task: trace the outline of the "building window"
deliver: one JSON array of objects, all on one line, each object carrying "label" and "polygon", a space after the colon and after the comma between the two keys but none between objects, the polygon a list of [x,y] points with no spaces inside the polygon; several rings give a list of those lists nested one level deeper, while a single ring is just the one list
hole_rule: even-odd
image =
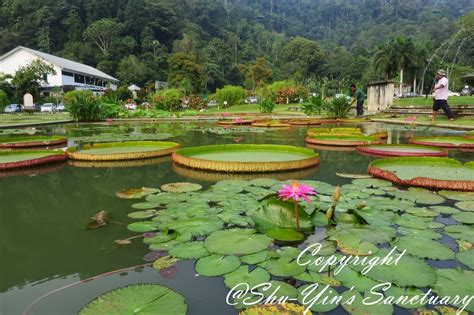
[{"label": "building window", "polygon": [[94,78],[89,76],[86,76],[86,84],[90,85],[94,85]]},{"label": "building window", "polygon": [[78,74],[74,74],[74,81],[77,83],[85,83],[85,77],[82,75]]},{"label": "building window", "polygon": [[65,76],[74,77],[74,74],[70,72],[64,71],[62,71],[62,75]]}]

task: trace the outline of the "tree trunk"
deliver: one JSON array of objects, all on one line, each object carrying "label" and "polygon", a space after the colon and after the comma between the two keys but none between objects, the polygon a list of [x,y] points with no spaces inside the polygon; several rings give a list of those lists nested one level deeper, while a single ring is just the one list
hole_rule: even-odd
[{"label": "tree trunk", "polygon": [[417,89],[416,90],[417,85],[416,87],[417,79],[415,74],[414,78],[413,87],[413,91],[416,95]]},{"label": "tree trunk", "polygon": [[403,91],[403,68],[401,68],[400,71],[400,86],[399,90],[400,96],[402,95]]}]

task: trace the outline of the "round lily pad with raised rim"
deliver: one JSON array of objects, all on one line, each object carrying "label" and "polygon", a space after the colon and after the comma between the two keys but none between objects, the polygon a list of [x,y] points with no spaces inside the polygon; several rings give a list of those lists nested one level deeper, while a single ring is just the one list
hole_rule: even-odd
[{"label": "round lily pad with raised rim", "polygon": [[434,189],[440,189],[474,191],[474,162],[469,162],[463,165],[461,162],[454,159],[438,157],[401,157],[397,158],[392,158],[380,159],[372,162],[368,168],[368,172],[374,176],[388,180],[400,185],[411,186],[416,186]]},{"label": "round lily pad with raised rim", "polygon": [[381,144],[377,145],[371,145],[361,146],[357,147],[357,151],[370,155],[379,156],[395,156],[399,157],[404,156],[429,156],[444,157],[448,155],[448,151],[438,147],[404,144]]},{"label": "round lily pad with raised rim", "polygon": [[42,150],[9,150],[5,151],[0,151],[0,170],[6,170],[18,168],[24,168],[66,160],[67,156],[62,151]]},{"label": "round lily pad with raised rim", "polygon": [[153,158],[170,154],[180,147],[179,143],[169,142],[147,141],[132,141],[130,142],[120,142],[104,143],[85,145],[81,147],[72,147],[67,149],[66,153],[70,159],[76,160],[97,161],[106,161],[127,160]]},{"label": "round lily pad with raised rim", "polygon": [[336,135],[334,136],[341,135],[363,135],[361,129],[359,128],[337,127],[335,128],[311,128],[307,130],[307,136],[309,137],[321,135]]},{"label": "round lily pad with raised rim", "polygon": [[317,125],[321,125],[322,123],[322,121],[317,119],[291,119],[293,120],[288,120],[287,123],[291,125],[301,125],[306,126]]},{"label": "round lily pad with raised rim", "polygon": [[459,136],[443,137],[418,137],[412,138],[408,141],[412,144],[426,145],[442,147],[449,148],[474,148],[474,138],[468,138]]},{"label": "round lily pad with raised rim", "polygon": [[221,120],[217,122],[217,124],[222,125],[249,125],[253,123],[254,121],[255,120],[245,119],[240,120],[234,119],[236,120]]},{"label": "round lily pad with raised rim", "polygon": [[370,136],[371,136],[382,139],[387,139],[388,137],[388,131],[386,130],[381,130],[383,131],[378,131],[374,133],[370,134]]},{"label": "round lily pad with raised rim", "polygon": [[278,121],[259,121],[252,123],[252,126],[255,127],[274,128],[284,128],[291,127],[291,125],[290,124]]},{"label": "round lily pad with raised rim", "polygon": [[50,136],[42,135],[34,136],[36,135],[28,136],[22,135],[20,136],[0,137],[0,148],[18,148],[37,147],[41,147],[62,145],[67,143],[67,138],[62,136]]},{"label": "round lily pad with raised rim", "polygon": [[192,168],[217,171],[234,172],[265,172],[301,169],[315,166],[319,164],[319,155],[312,150],[305,148],[281,145],[251,144],[247,145],[241,144],[230,144],[228,145],[217,145],[194,147],[180,149],[173,153],[172,158],[175,163]]},{"label": "round lily pad with raised rim", "polygon": [[373,144],[379,144],[381,143],[380,139],[375,137],[356,134],[341,134],[337,135],[333,134],[319,134],[321,135],[309,136],[305,139],[307,143],[319,145],[342,146],[357,146]]}]

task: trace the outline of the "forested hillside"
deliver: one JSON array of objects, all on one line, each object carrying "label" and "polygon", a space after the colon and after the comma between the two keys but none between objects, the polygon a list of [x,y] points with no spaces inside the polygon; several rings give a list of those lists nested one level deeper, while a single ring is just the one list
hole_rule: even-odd
[{"label": "forested hillside", "polygon": [[[474,0],[351,0],[179,0],[0,0],[0,55],[19,45],[59,55],[95,66],[125,81],[140,84],[156,80],[168,81],[175,86],[185,81],[196,91],[212,91],[226,84],[241,84],[250,89],[261,83],[281,79],[293,79],[298,81],[333,80],[344,83],[353,80],[361,82],[388,76],[396,76],[397,71],[388,67],[374,67],[374,54],[396,37],[412,42],[417,48],[418,55],[424,65],[435,50],[457,31],[456,21],[463,15],[474,9]],[[469,71],[474,62],[472,40],[464,41],[459,37],[445,55],[440,49],[438,64],[456,61],[462,71]],[[464,45],[456,56],[456,46]],[[416,75],[409,73],[410,79]]]}]

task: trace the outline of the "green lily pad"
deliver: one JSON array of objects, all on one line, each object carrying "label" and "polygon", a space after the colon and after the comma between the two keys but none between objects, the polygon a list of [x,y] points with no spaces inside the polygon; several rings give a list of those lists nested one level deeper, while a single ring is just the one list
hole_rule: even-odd
[{"label": "green lily pad", "polygon": [[443,260],[454,259],[454,253],[449,247],[438,242],[430,239],[404,236],[400,238],[395,242],[392,243],[393,246],[397,246],[397,249],[401,252],[406,249],[406,253],[423,258],[438,260]]},{"label": "green lily pad", "polygon": [[160,133],[138,134],[132,134],[128,133],[124,134],[112,133],[101,133],[103,134],[98,134],[90,136],[79,136],[69,137],[76,142],[88,143],[95,142],[93,143],[108,142],[131,141],[149,141],[153,140],[155,141],[164,140],[173,136],[168,133]]},{"label": "green lily pad", "polygon": [[367,242],[362,242],[361,238],[356,236],[351,236],[347,234],[340,234],[337,240],[337,248],[343,253],[349,255],[362,256],[366,256],[374,254],[378,252],[378,248],[374,244]]},{"label": "green lily pad", "polygon": [[[467,296],[472,296],[474,291],[474,271],[469,271],[458,269],[436,269],[437,278],[437,282],[432,286],[433,291],[440,297],[450,297],[450,301],[449,304],[460,308],[462,304],[461,301],[453,305],[455,295],[456,296],[460,296],[461,298]],[[465,309],[470,312],[474,312],[474,301],[471,301]]]},{"label": "green lily pad", "polygon": [[277,259],[273,259],[266,262],[265,267],[272,275],[282,277],[287,277],[299,275],[305,271],[305,267],[298,264],[296,260],[293,259],[297,257],[288,257],[284,256],[286,257],[281,257]]},{"label": "green lily pad", "polygon": [[405,214],[395,220],[395,223],[402,227],[422,230],[428,228],[428,222],[422,218],[410,215]]},{"label": "green lily pad", "polygon": [[439,229],[444,227],[445,225],[445,224],[438,222],[431,222],[429,223],[428,224],[428,228],[433,229]]},{"label": "green lily pad", "polygon": [[[400,299],[400,298],[409,297],[406,303],[400,302],[402,303],[396,303],[397,306],[408,309],[420,308],[426,305],[426,302],[421,304],[421,297],[426,294],[422,290],[415,288],[410,287],[408,288],[403,288],[391,285],[389,289],[385,291],[385,297],[392,297],[396,301]],[[410,303],[410,298],[418,296],[417,303]]]},{"label": "green lily pad", "polygon": [[254,286],[268,282],[270,279],[270,274],[264,269],[258,267],[251,271],[249,271],[249,266],[240,266],[239,268],[232,272],[225,275],[224,278],[224,282],[227,287],[231,289],[237,285],[243,283],[248,284],[250,288],[254,287]]},{"label": "green lily pad", "polygon": [[175,183],[171,183],[160,186],[162,190],[167,192],[174,193],[183,193],[188,192],[197,191],[202,189],[202,186],[198,184],[185,182],[179,182]]},{"label": "green lily pad", "polygon": [[171,256],[165,256],[158,258],[153,264],[153,268],[157,269],[158,270],[162,270],[170,267],[174,265],[179,259],[176,258]]},{"label": "green lily pad", "polygon": [[[286,297],[295,299],[298,297],[298,293],[297,289],[293,286],[287,283],[280,281],[268,281],[269,285],[263,286],[258,289],[258,292],[262,293],[267,298],[271,296],[273,297],[273,296],[277,298],[277,299],[282,298],[286,298]],[[261,284],[267,282],[265,281],[258,283]]]},{"label": "green lily pad", "polygon": [[173,222],[168,223],[163,227],[177,231],[180,234],[190,234],[193,236],[203,236],[208,235],[223,228],[223,221],[217,218],[202,218],[198,217],[196,218],[192,218],[185,220],[180,220]]},{"label": "green lily pad", "polygon": [[268,251],[266,250],[264,250],[259,252],[242,256],[241,255],[240,260],[244,263],[251,265],[254,265],[262,262],[266,260],[268,256]]},{"label": "green lily pad", "polygon": [[379,188],[392,186],[392,183],[388,181],[379,179],[372,178],[370,179],[357,179],[352,181],[352,184],[355,185],[368,188]]},{"label": "green lily pad", "polygon": [[449,199],[460,201],[474,201],[474,192],[455,191],[447,190],[441,190],[443,191],[439,191],[438,194],[443,196]]},{"label": "green lily pad", "polygon": [[147,210],[159,207],[160,205],[160,203],[152,202],[141,202],[132,205],[132,208],[140,210]]},{"label": "green lily pad", "polygon": [[207,249],[208,250],[213,253],[228,255],[232,254],[241,255],[250,254],[262,251],[268,247],[272,241],[272,239],[263,234],[257,234],[255,230],[251,229],[232,229],[228,230],[223,230],[214,232],[206,239],[204,244]]},{"label": "green lily pad", "polygon": [[334,278],[338,280],[343,285],[349,288],[354,287],[357,291],[362,292],[366,292],[371,290],[375,285],[379,284],[379,282],[373,280],[350,268],[341,268],[337,274],[334,274]]},{"label": "green lily pad", "polygon": [[137,284],[113,290],[101,295],[89,303],[81,310],[79,314],[84,315],[109,314],[134,314],[138,313],[143,314],[164,314],[185,315],[187,311],[187,306],[183,296],[168,288],[160,285],[144,284]]},{"label": "green lily pad", "polygon": [[154,216],[156,212],[156,210],[148,210],[144,211],[130,212],[127,216],[133,219],[145,219],[150,218]]},{"label": "green lily pad", "polygon": [[138,199],[142,198],[147,195],[157,193],[161,191],[157,188],[153,188],[143,187],[141,188],[124,189],[117,192],[116,191],[116,195],[118,198],[127,199]]},{"label": "green lily pad", "polygon": [[474,243],[469,242],[461,240],[456,240],[456,242],[458,245],[459,251],[466,251],[472,249],[474,249]]},{"label": "green lily pad", "polygon": [[170,255],[181,259],[195,259],[207,256],[210,254],[204,246],[204,242],[200,241],[194,241],[192,242],[188,242],[179,244],[172,248],[169,252]]},{"label": "green lily pad", "polygon": [[318,284],[311,284],[307,285],[304,285],[298,288],[298,301],[303,305],[309,305],[313,299],[316,299],[314,304],[312,305],[310,309],[315,312],[328,312],[337,308],[339,303],[323,303],[324,300],[330,301],[333,299],[338,297],[340,295],[333,289],[325,290],[325,286],[322,286]]},{"label": "green lily pad", "polygon": [[151,221],[143,221],[141,222],[135,222],[128,225],[127,224],[127,229],[133,232],[137,232],[141,233],[146,232],[152,232],[157,230],[161,227],[155,222]]},{"label": "green lily pad", "polygon": [[343,303],[342,306],[349,314],[354,315],[366,315],[370,314],[385,315],[391,315],[393,312],[393,306],[389,304],[378,303],[370,305],[370,303],[375,301],[380,298],[379,296],[372,298],[370,293],[366,293],[364,297],[357,291],[345,291],[342,295],[343,301],[347,301],[351,298],[355,300],[351,304]]},{"label": "green lily pad", "polygon": [[151,203],[153,203],[161,205],[166,205],[170,204],[179,203],[188,200],[192,195],[188,194],[166,193],[162,193],[158,194],[154,194],[146,196],[145,200]]},{"label": "green lily pad", "polygon": [[469,211],[474,212],[474,201],[469,200],[471,201],[464,201],[458,202],[454,205],[457,207],[462,210],[467,211]]},{"label": "green lily pad", "polygon": [[416,207],[412,207],[414,208],[409,208],[405,210],[407,214],[408,213],[416,216],[423,217],[436,217],[440,214],[437,212],[426,208]]},{"label": "green lily pad", "polygon": [[196,263],[195,268],[197,273],[201,275],[210,277],[224,275],[232,272],[237,269],[240,265],[240,261],[238,257],[234,256],[212,255],[200,258]]},{"label": "green lily pad", "polygon": [[280,183],[278,180],[265,178],[260,178],[252,180],[250,182],[251,185],[256,186],[264,187],[268,188],[272,187],[272,186]]},{"label": "green lily pad", "polygon": [[[368,277],[378,281],[393,283],[401,287],[411,286],[418,287],[425,287],[434,284],[436,280],[436,275],[434,269],[424,261],[415,257],[407,255],[400,257],[399,254],[393,254],[392,265],[384,264],[380,264],[375,266],[365,274]],[[368,258],[379,257],[381,260],[389,254],[389,250],[385,249],[380,249],[378,253]],[[365,267],[352,265],[348,265],[355,270],[360,272]],[[397,258],[400,258],[397,263],[394,263]]]},{"label": "green lily pad", "polygon": [[397,231],[402,235],[412,237],[420,239],[431,239],[435,240],[443,238],[441,234],[431,230],[425,229],[423,230],[415,229],[400,227]]},{"label": "green lily pad", "polygon": [[470,249],[472,250],[463,251],[456,254],[456,259],[465,265],[472,269],[474,269],[474,249]]},{"label": "green lily pad", "polygon": [[431,206],[430,209],[431,209],[438,212],[442,214],[453,214],[458,213],[461,211],[455,208],[446,206]]},{"label": "green lily pad", "polygon": [[271,228],[266,231],[266,235],[276,240],[283,241],[300,241],[304,239],[304,235],[294,229],[288,228]]},{"label": "green lily pad", "polygon": [[452,218],[455,220],[462,223],[470,224],[474,224],[474,212],[464,212],[460,213],[454,214],[453,213]]},{"label": "green lily pad", "polygon": [[474,243],[474,228],[473,226],[461,225],[449,225],[444,228],[445,234],[446,234],[451,237],[458,240],[468,241],[469,242]]},{"label": "green lily pad", "polygon": [[338,224],[334,230],[329,230],[328,233],[333,240],[337,240],[343,235],[351,236],[359,238],[363,242],[368,242],[374,244],[381,244],[386,243],[390,241],[396,236],[396,232],[394,228],[390,227],[382,226],[366,225],[358,226],[354,225]]},{"label": "green lily pad", "polygon": [[164,243],[173,240],[177,238],[177,233],[173,232],[169,233],[162,232],[158,232],[152,237],[145,237],[142,241],[146,244],[160,243]]}]

